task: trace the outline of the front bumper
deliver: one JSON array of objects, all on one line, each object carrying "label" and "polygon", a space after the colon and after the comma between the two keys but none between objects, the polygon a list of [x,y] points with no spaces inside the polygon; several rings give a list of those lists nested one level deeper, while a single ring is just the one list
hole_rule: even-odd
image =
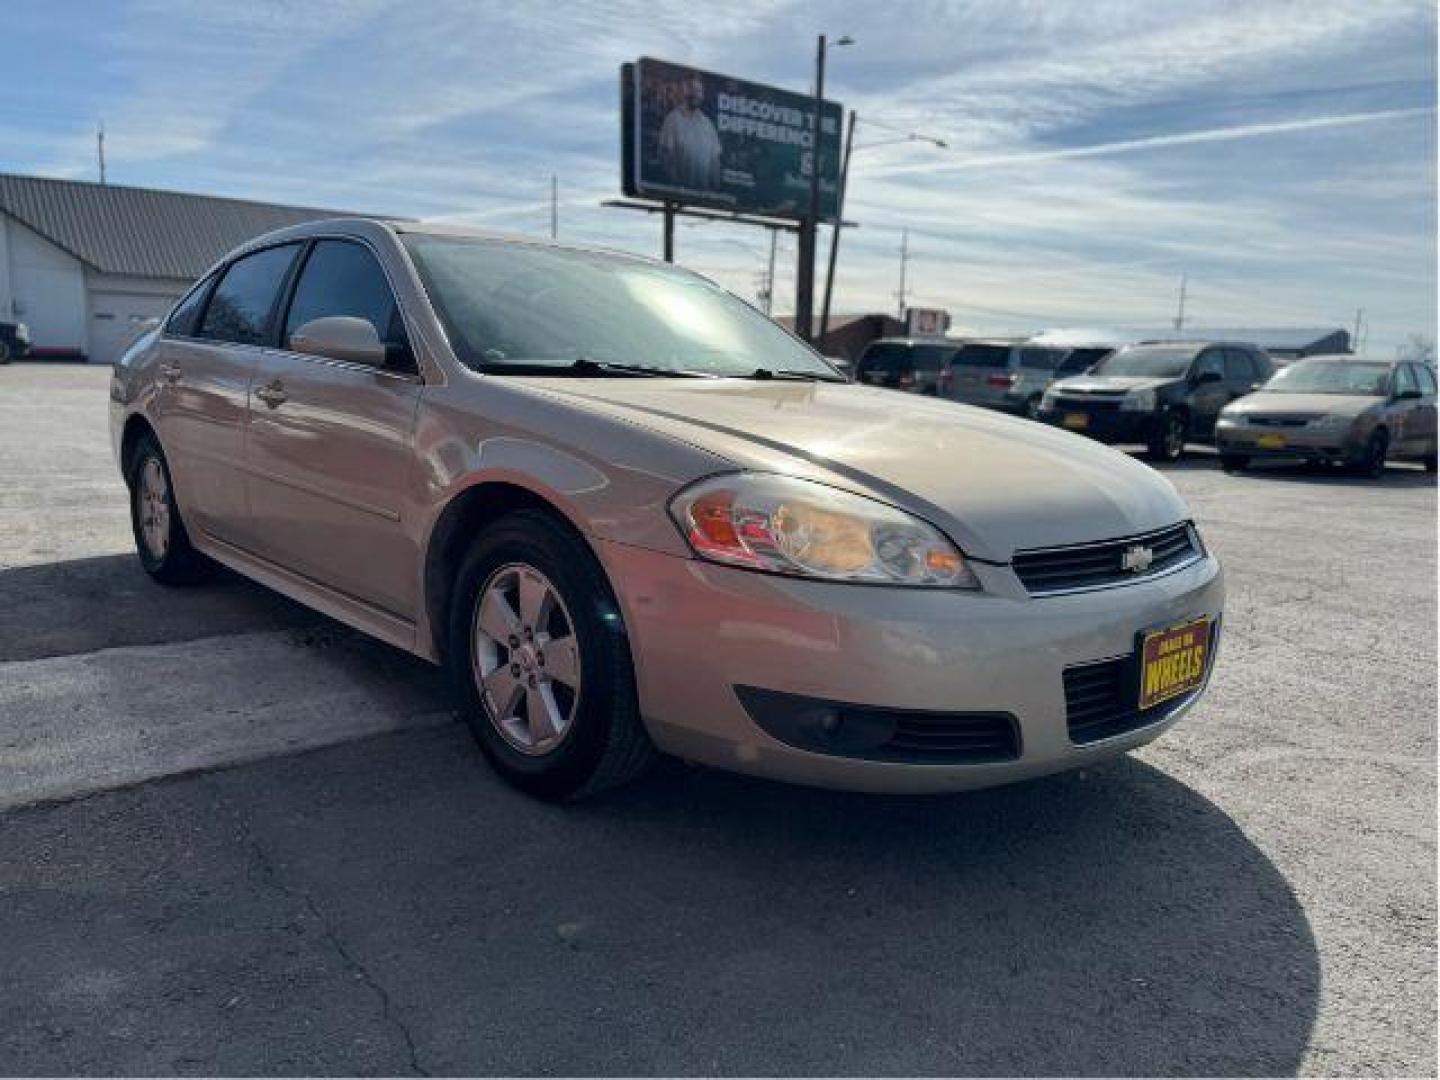
[{"label": "front bumper", "polygon": [[1218,423],[1215,430],[1216,447],[1221,454],[1248,457],[1303,458],[1308,460],[1338,462],[1353,462],[1363,454],[1364,441],[1352,427],[1316,430],[1305,427],[1277,427],[1265,425],[1249,425],[1232,421]]},{"label": "front bumper", "polygon": [[[1043,422],[1108,443],[1144,443],[1149,441],[1157,426],[1160,414],[1154,412],[1128,411],[1115,408],[1099,409],[1068,405],[1062,402],[1052,409],[1042,409],[1037,417]],[[1076,426],[1067,419],[1076,416],[1085,417],[1083,426]]]},{"label": "front bumper", "polygon": [[[621,595],[645,722],[656,744],[665,752],[713,766],[797,783],[880,792],[943,792],[990,786],[1086,765],[1152,740],[1180,717],[1200,695],[1196,693],[1157,713],[1145,726],[1083,745],[1073,743],[1067,730],[1064,669],[1134,653],[1139,632],[1175,625],[1203,614],[1220,619],[1224,584],[1218,564],[1209,556],[1182,570],[1139,583],[1065,596],[1031,598],[1009,568],[976,564],[984,589],[974,593],[811,582],[749,572],[602,541],[596,547]],[[737,686],[896,711],[1008,714],[1018,725],[1019,756],[1012,760],[965,764],[879,761],[800,749],[765,733],[740,701]]]}]

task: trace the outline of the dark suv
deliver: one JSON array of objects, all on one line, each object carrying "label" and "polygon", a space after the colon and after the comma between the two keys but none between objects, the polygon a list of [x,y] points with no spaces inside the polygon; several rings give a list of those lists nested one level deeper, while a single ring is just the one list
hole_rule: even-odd
[{"label": "dark suv", "polygon": [[861,384],[897,389],[934,396],[948,391],[951,376],[950,365],[959,347],[959,343],[930,339],[884,338],[871,342],[865,349],[856,365],[855,381]]},{"label": "dark suv", "polygon": [[1111,443],[1143,443],[1151,460],[1178,461],[1188,440],[1212,440],[1219,412],[1231,401],[1250,392],[1270,377],[1275,367],[1267,354],[1252,344],[1220,342],[1147,342],[1119,349],[1095,365],[1086,375],[1056,381],[1044,394],[1038,419]]},{"label": "dark suv", "polygon": [[0,320],[0,364],[8,363],[10,360],[22,358],[29,354],[30,346],[29,332],[25,324]]}]

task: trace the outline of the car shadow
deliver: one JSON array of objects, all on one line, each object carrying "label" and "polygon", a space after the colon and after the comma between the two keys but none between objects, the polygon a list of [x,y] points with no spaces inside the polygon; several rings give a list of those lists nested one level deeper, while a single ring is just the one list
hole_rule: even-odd
[{"label": "car shadow", "polygon": [[165,589],[148,578],[133,553],[127,553],[0,569],[0,662],[85,653],[105,648],[166,643],[224,634],[314,626],[331,621],[274,592],[216,565],[212,579],[192,586]]},{"label": "car shadow", "polygon": [[378,749],[342,747],[338,764],[311,778],[303,758],[289,761],[255,793],[236,773],[228,784],[274,864],[330,918],[403,1014],[419,1060],[435,1071],[541,1073],[1160,1075],[1289,1074],[1299,1069],[1317,1012],[1320,972],[1316,943],[1296,895],[1279,870],[1218,805],[1138,759],[1002,789],[949,797],[881,797],[801,789],[672,764],[647,780],[578,807],[547,807],[515,794],[489,776],[462,733],[452,728],[410,737],[407,750],[385,749],[383,775],[364,764]]}]

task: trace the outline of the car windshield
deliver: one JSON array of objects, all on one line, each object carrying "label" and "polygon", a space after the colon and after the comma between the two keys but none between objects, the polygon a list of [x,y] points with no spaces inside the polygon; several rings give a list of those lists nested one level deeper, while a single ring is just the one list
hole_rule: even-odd
[{"label": "car windshield", "polygon": [[1312,393],[1365,396],[1384,396],[1388,391],[1390,368],[1388,364],[1367,362],[1307,361],[1302,360],[1280,370],[1263,387],[1268,392],[1293,393]]},{"label": "car windshield", "polygon": [[697,275],[627,257],[483,239],[404,234],[403,239],[460,360],[475,369],[490,372],[594,374],[608,365],[674,375],[751,376],[759,369],[838,381],[844,378],[814,352],[749,305]]},{"label": "car windshield", "polygon": [[1134,346],[1118,350],[1099,362],[1092,370],[1091,374],[1105,376],[1138,376],[1174,378],[1184,375],[1188,370],[1196,352],[1194,346]]}]

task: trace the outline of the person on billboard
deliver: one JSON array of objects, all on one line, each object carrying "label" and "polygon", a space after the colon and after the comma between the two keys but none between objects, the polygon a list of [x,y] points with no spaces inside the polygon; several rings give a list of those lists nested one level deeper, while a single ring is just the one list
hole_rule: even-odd
[{"label": "person on billboard", "polygon": [[718,185],[721,159],[721,142],[713,123],[703,111],[705,85],[697,75],[683,82],[681,100],[665,117],[658,136],[658,148],[661,161],[672,182],[683,187],[693,189],[709,189]]}]

